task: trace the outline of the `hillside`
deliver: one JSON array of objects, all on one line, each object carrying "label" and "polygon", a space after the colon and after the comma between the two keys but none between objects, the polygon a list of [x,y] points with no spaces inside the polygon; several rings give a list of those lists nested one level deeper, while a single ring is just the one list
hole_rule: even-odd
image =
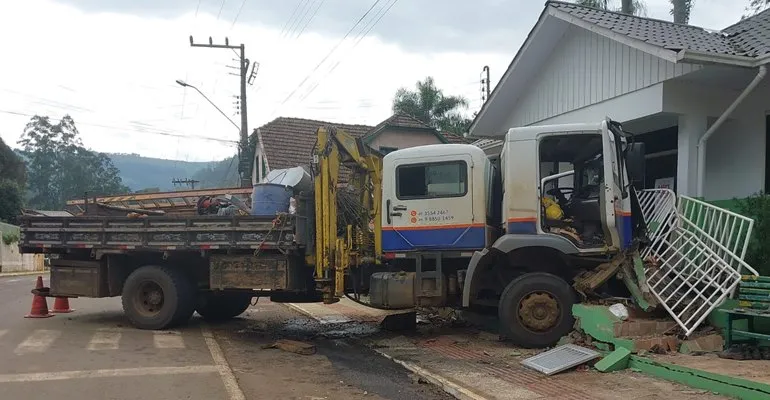
[{"label": "hillside", "polygon": [[229,164],[229,160],[217,162],[191,162],[150,158],[134,154],[108,154],[119,171],[124,184],[128,186],[134,191],[152,188],[157,188],[162,191],[175,190],[172,179],[177,178],[191,178],[202,181],[196,187],[206,188],[222,186],[220,182],[226,177],[225,171]]}]

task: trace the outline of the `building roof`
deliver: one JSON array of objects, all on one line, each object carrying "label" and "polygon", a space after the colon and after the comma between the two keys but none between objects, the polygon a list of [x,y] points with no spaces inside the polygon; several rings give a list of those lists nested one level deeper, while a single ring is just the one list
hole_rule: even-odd
[{"label": "building roof", "polygon": [[462,136],[452,133],[448,132],[442,132],[441,135],[446,139],[447,143],[454,144],[468,144],[472,142],[472,140],[470,140]]},{"label": "building roof", "polygon": [[688,50],[714,54],[753,57],[761,56],[770,53],[770,9],[757,15],[739,22],[721,31],[716,31],[690,25],[678,24],[667,21],[627,15],[616,12],[602,10],[559,1],[548,1],[547,6],[566,13],[581,20],[643,42],[669,50]]},{"label": "building roof", "polygon": [[279,117],[259,128],[263,148],[267,156],[270,169],[281,169],[299,166],[308,165],[312,158],[312,153],[316,138],[316,133],[319,127],[329,126],[344,130],[355,137],[362,137],[372,130],[372,126],[343,124],[314,120],[294,118]]},{"label": "building roof", "polygon": [[397,129],[420,130],[432,133],[443,143],[447,143],[448,142],[446,138],[434,128],[424,123],[415,117],[402,112],[398,112],[380,123],[368,132],[364,137],[364,142],[368,144],[387,129]]}]

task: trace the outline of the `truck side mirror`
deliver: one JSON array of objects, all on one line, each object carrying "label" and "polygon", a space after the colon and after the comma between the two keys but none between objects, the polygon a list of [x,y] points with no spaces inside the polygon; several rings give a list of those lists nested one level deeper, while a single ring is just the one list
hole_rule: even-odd
[{"label": "truck side mirror", "polygon": [[628,146],[626,153],[626,168],[630,183],[635,189],[640,190],[644,189],[645,183],[645,144],[641,142],[634,142]]}]

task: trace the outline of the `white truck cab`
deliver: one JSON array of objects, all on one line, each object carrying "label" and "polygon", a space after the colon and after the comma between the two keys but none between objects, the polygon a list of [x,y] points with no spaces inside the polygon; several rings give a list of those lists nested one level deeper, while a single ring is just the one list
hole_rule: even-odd
[{"label": "white truck cab", "polygon": [[[643,179],[643,147],[629,143],[631,136],[623,132],[619,124],[607,119],[597,123],[524,127],[510,129],[505,136],[499,161],[493,162],[481,149],[471,145],[448,144],[414,147],[390,153],[383,158],[382,223],[383,258],[414,281],[414,304],[497,308],[503,334],[526,346],[550,346],[572,328],[571,305],[576,301],[572,283],[582,271],[591,270],[618,254],[644,235],[640,212],[632,213],[635,195],[627,168],[635,179]],[[391,287],[404,288],[404,275],[383,272],[371,275],[373,304],[384,307],[394,298],[404,299],[403,293],[396,294]]]}]

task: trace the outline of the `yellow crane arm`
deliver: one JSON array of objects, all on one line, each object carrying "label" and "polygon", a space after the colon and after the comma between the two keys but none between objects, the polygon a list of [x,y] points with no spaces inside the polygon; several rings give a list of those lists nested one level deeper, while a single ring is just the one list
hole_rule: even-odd
[{"label": "yellow crane arm", "polygon": [[[381,255],[381,209],[382,187],[382,164],[381,155],[368,147],[365,143],[342,130],[322,126],[317,132],[317,140],[313,158],[315,214],[315,278],[323,293],[324,302],[332,302],[334,298],[342,296],[344,292],[344,274],[351,265],[356,266],[366,263],[378,263]],[[356,226],[349,223],[341,232],[338,223],[338,196],[342,166],[348,167],[351,172],[346,183],[354,188],[360,196],[359,203],[367,212],[368,217],[365,226]],[[373,246],[365,246],[363,238],[367,236],[373,233]]]}]

